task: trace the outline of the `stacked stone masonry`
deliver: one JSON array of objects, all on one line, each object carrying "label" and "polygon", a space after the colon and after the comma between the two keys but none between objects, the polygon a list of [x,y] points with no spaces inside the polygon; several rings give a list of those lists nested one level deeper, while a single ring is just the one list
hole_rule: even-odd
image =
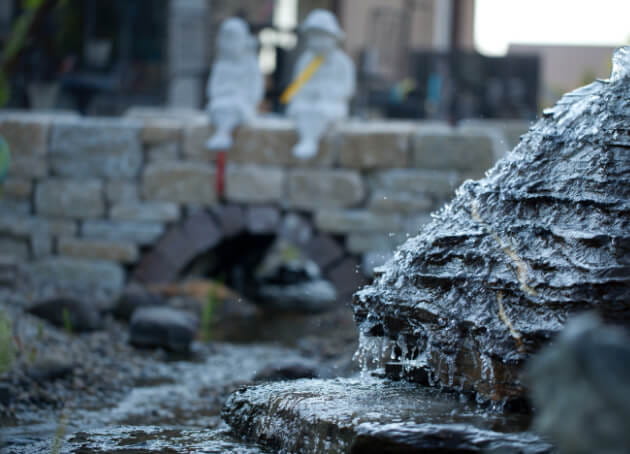
[{"label": "stacked stone masonry", "polygon": [[466,178],[479,178],[510,147],[499,125],[476,124],[455,128],[433,123],[389,122],[350,122],[336,126],[322,141],[318,155],[307,161],[296,160],[290,152],[297,135],[288,120],[260,119],[237,130],[234,148],[228,152],[225,193],[221,201],[217,195],[215,157],[202,146],[213,129],[201,112],[135,110],[121,118],[83,118],[73,114],[0,113],[0,132],[11,148],[12,164],[0,198],[0,257],[16,260],[34,281],[58,285],[62,282],[116,293],[127,280],[163,281],[176,279],[188,262],[229,237],[244,232],[287,236],[312,256],[347,295],[365,280],[358,270],[368,275],[409,234],[415,234],[431,213],[452,197],[455,188]]}]

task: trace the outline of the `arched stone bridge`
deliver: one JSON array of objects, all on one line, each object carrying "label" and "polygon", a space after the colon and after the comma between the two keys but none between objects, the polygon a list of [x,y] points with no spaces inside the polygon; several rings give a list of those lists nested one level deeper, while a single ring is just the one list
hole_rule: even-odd
[{"label": "arched stone bridge", "polygon": [[10,144],[14,160],[0,200],[0,255],[18,260],[34,288],[65,288],[102,295],[116,294],[131,277],[148,283],[176,280],[192,260],[230,238],[240,234],[285,236],[317,262],[345,296],[364,282],[364,275],[410,233],[415,233],[433,211],[450,198],[455,187],[465,178],[481,176],[504,150],[511,149],[517,136],[526,130],[526,124],[480,122],[457,128],[434,123],[388,122],[350,122],[339,125],[323,139],[318,155],[307,162],[292,158],[291,148],[297,138],[289,122],[278,119],[261,119],[237,132],[234,148],[229,151],[225,194],[221,201],[216,193],[214,156],[202,147],[212,129],[201,112],[174,112],[137,109],[124,118],[83,118],[70,114],[49,115],[7,112],[0,115],[0,133]]}]

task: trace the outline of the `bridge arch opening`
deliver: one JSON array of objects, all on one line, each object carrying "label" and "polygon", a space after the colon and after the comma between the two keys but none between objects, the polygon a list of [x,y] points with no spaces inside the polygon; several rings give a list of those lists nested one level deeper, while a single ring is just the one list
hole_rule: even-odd
[{"label": "bridge arch opening", "polygon": [[[132,273],[133,279],[144,284],[167,284],[187,279],[204,278],[217,279],[247,298],[255,301],[265,297],[261,294],[261,274],[265,276],[262,281],[279,286],[292,284],[309,276],[314,280],[328,281],[336,294],[336,304],[348,303],[353,292],[368,281],[359,271],[359,259],[345,250],[343,236],[335,236],[317,231],[309,215],[268,205],[252,205],[222,204],[206,209],[200,209],[190,213],[181,221],[171,226],[150,250],[143,255]],[[305,289],[305,293],[325,292],[323,283]],[[278,268],[270,271],[269,262]],[[304,268],[294,269],[299,261]],[[287,262],[278,264],[278,256]]]}]

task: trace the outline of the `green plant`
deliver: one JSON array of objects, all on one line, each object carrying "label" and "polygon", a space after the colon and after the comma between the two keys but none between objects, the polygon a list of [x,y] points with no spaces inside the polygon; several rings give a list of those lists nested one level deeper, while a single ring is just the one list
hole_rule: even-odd
[{"label": "green plant", "polygon": [[63,440],[65,436],[67,425],[67,421],[68,419],[66,414],[62,413],[59,418],[56,431],[54,437],[52,441],[51,450],[51,454],[60,454],[63,443]]},{"label": "green plant", "polygon": [[19,57],[29,44],[29,38],[37,26],[50,11],[57,7],[65,6],[68,0],[22,0],[21,5],[23,12],[14,22],[10,33],[4,43],[0,59],[0,106],[4,106],[9,100],[11,93],[11,89],[9,80],[9,76]]},{"label": "green plant", "polygon": [[62,315],[63,327],[64,331],[68,334],[72,334],[73,332],[73,325],[71,315],[69,310],[66,306],[62,310]]},{"label": "green plant", "polygon": [[216,284],[209,288],[206,302],[202,305],[201,322],[201,338],[203,341],[207,341],[211,339],[212,329],[216,308],[218,307],[219,301]]},{"label": "green plant", "polygon": [[12,326],[10,320],[4,311],[0,310],[0,374],[8,370],[9,370],[15,358],[15,347],[13,339]]},{"label": "green plant", "polygon": [[37,359],[38,354],[38,350],[37,347],[33,346],[34,347],[29,348],[26,353],[27,355],[26,359],[27,359],[28,364],[34,364]]}]

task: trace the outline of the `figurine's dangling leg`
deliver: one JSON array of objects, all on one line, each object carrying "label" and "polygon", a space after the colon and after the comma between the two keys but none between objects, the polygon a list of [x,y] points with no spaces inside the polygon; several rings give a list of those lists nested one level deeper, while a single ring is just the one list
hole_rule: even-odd
[{"label": "figurine's dangling leg", "polygon": [[231,148],[233,142],[232,133],[241,121],[241,116],[237,111],[229,109],[221,109],[210,113],[212,124],[215,128],[215,132],[211,138],[206,143],[206,148],[210,150],[225,150]]},{"label": "figurine's dangling leg", "polygon": [[303,159],[308,159],[314,157],[317,153],[320,139],[329,123],[329,119],[324,115],[318,112],[313,112],[305,111],[296,115],[296,121],[299,137],[299,141],[293,149],[293,153],[296,158]]}]

